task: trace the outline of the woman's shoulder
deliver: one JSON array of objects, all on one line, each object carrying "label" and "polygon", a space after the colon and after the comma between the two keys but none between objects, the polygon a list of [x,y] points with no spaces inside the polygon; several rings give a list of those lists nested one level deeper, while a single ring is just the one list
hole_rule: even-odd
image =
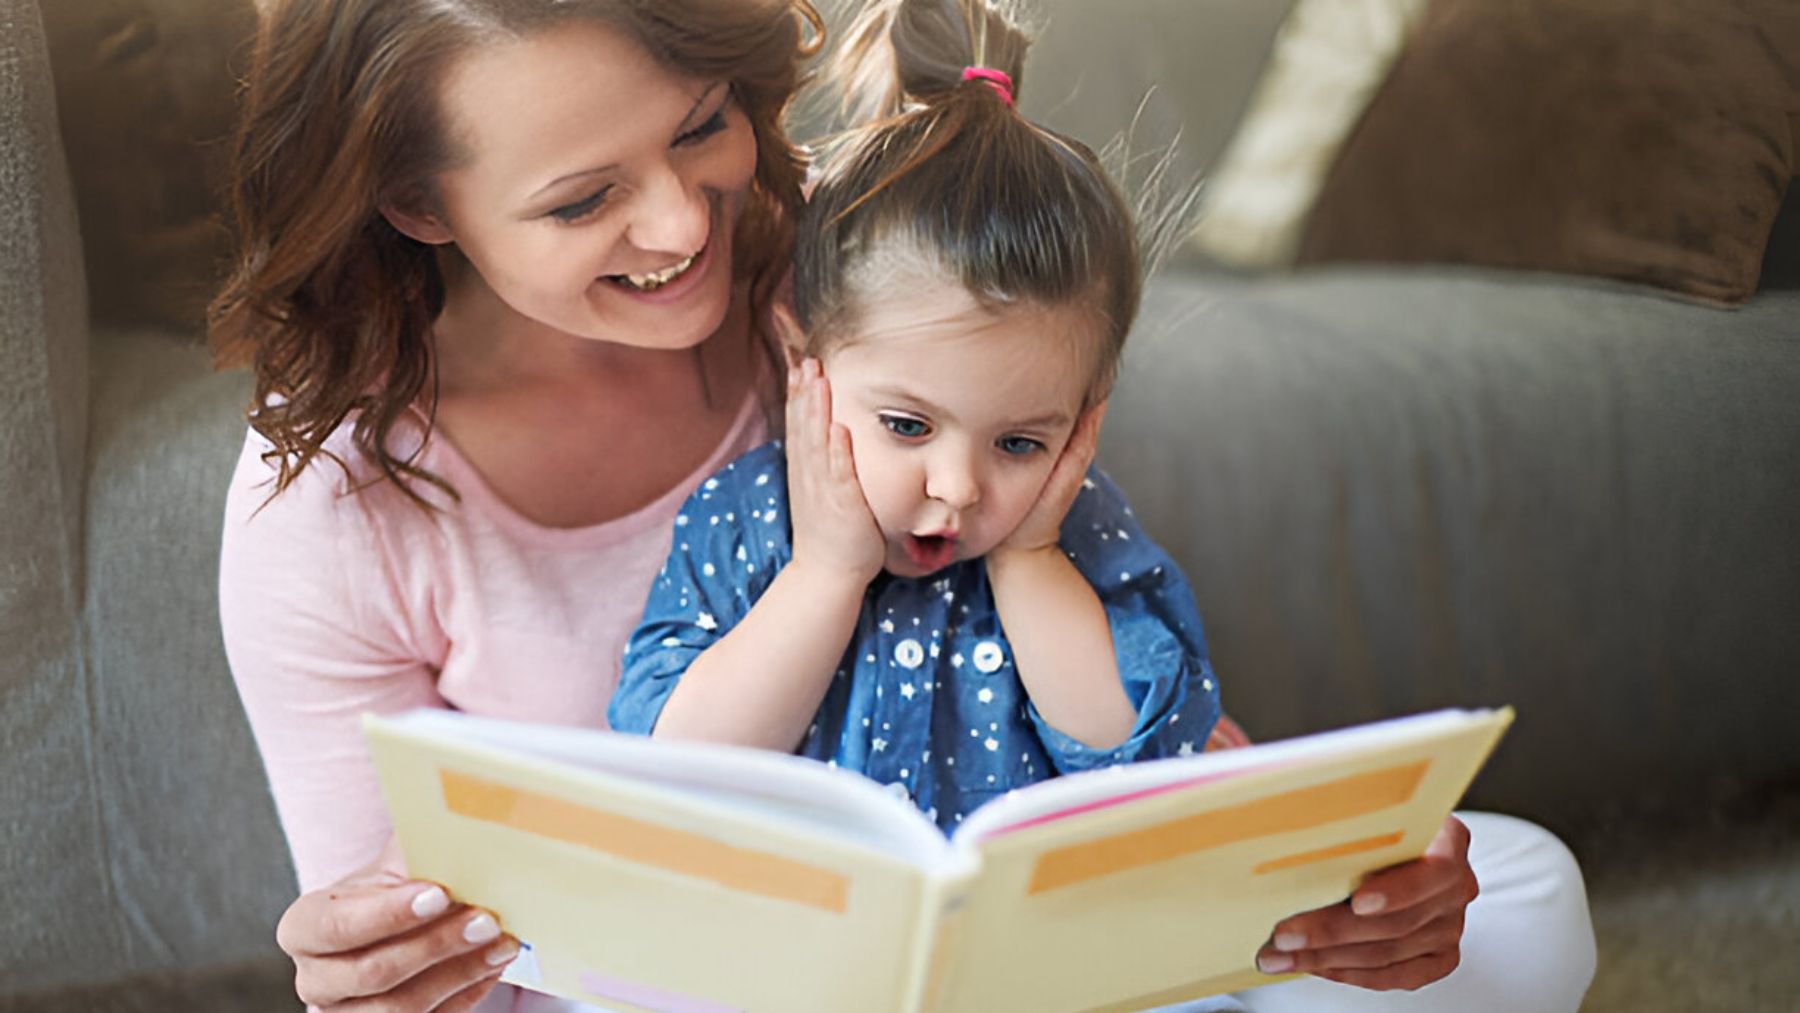
[{"label": "woman's shoulder", "polygon": [[[430,522],[431,513],[391,479],[356,444],[353,421],[344,422],[322,442],[317,452],[291,473],[285,486],[279,486],[282,460],[274,444],[251,426],[248,430],[230,482],[226,507],[226,545],[235,539],[275,540],[297,548],[341,550],[379,540],[384,529],[407,528]],[[419,432],[406,431],[390,440],[390,452],[428,470],[434,470],[436,454]],[[410,488],[431,505],[442,507],[449,497],[424,479],[410,479]]]}]

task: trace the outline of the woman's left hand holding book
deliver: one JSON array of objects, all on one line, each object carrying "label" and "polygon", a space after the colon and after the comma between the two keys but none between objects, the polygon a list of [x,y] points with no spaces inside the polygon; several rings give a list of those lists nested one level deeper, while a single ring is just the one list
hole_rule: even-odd
[{"label": "woman's left hand holding book", "polygon": [[440,885],[405,878],[397,844],[392,841],[379,859],[331,885],[301,895],[285,912],[277,927],[278,944],[295,962],[296,993],[317,1013],[366,1008],[423,1013],[464,1013],[485,998],[518,951],[518,941],[503,935],[494,915],[454,902]]}]

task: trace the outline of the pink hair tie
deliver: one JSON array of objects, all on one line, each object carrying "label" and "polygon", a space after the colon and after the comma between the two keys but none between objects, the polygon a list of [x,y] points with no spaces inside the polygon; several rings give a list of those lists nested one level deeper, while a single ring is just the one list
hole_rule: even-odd
[{"label": "pink hair tie", "polygon": [[1010,108],[1013,104],[1013,82],[1009,75],[1001,71],[982,67],[969,66],[962,70],[961,81],[979,80],[991,87]]}]

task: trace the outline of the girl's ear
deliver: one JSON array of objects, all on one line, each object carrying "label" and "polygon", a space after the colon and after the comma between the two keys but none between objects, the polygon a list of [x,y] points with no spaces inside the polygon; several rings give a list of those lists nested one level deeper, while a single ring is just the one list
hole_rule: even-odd
[{"label": "girl's ear", "polygon": [[431,245],[442,245],[454,241],[454,235],[438,213],[428,210],[426,202],[418,199],[409,199],[405,201],[383,201],[377,206],[380,213],[397,231],[419,242]]},{"label": "girl's ear", "polygon": [[807,341],[793,314],[790,306],[779,300],[770,305],[768,313],[775,337],[780,343],[786,365],[791,369],[797,366],[806,358],[805,346]]}]

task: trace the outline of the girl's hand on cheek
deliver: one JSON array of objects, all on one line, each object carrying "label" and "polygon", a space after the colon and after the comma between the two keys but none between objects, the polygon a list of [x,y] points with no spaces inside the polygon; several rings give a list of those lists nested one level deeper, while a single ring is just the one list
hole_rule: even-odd
[{"label": "girl's hand on cheek", "polygon": [[790,506],[792,513],[795,564],[824,572],[850,576],[864,586],[878,574],[885,562],[886,545],[857,479],[848,429],[832,421],[830,389],[817,359],[806,359],[789,371],[786,449]]},{"label": "girl's hand on cheek", "polygon": [[1106,402],[1101,402],[1083,411],[1034,505],[1019,525],[994,551],[999,552],[1031,552],[1055,547],[1059,540],[1061,526],[1076,497],[1080,493],[1087,471],[1095,456],[1100,426],[1106,411]]}]

